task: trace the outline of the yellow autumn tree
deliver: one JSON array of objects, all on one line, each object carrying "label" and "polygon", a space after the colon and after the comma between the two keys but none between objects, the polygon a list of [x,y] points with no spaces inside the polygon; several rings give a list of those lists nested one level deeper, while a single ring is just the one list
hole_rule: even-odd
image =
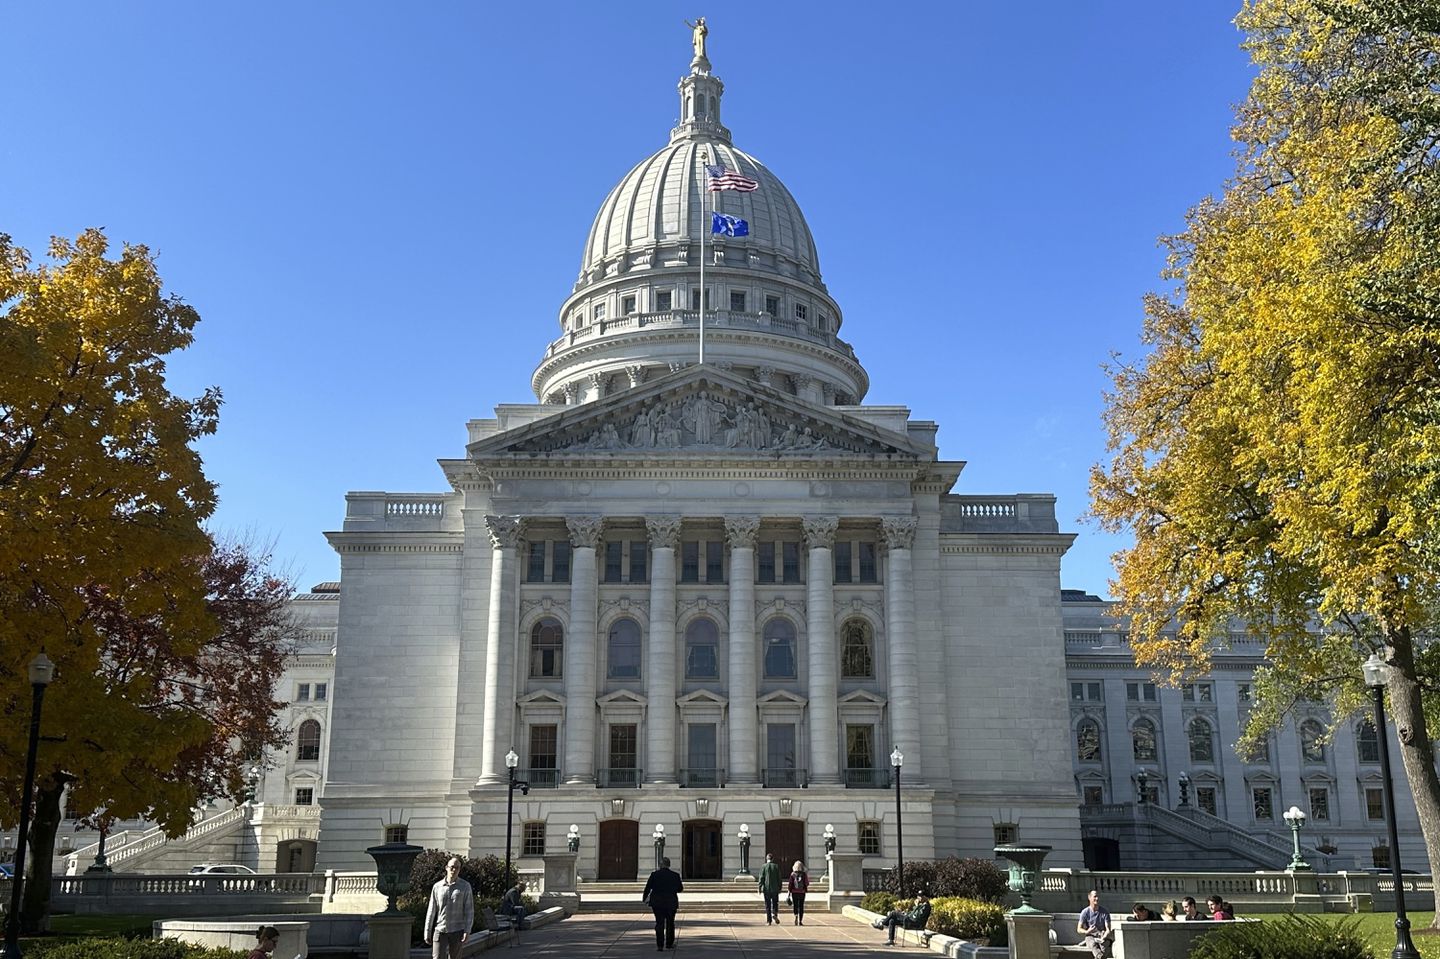
[{"label": "yellow autumn tree", "polygon": [[1135,545],[1118,553],[1114,593],[1130,623],[1138,661],[1174,678],[1207,666],[1210,651],[1236,617],[1268,639],[1271,666],[1261,674],[1249,735],[1277,722],[1298,696],[1328,695],[1342,716],[1362,703],[1358,664],[1376,649],[1392,664],[1388,694],[1431,863],[1440,864],[1440,790],[1429,740],[1440,731],[1440,656],[1422,640],[1440,626],[1440,114],[1440,7],[1425,0],[1251,0],[1236,18],[1259,72],[1237,115],[1238,171],[1223,193],[1192,209],[1185,232],[1169,239],[1172,294],[1148,297],[1143,334],[1149,352],[1138,363],[1115,362],[1106,413],[1110,458],[1091,471],[1092,512],[1105,529],[1132,532]]}]

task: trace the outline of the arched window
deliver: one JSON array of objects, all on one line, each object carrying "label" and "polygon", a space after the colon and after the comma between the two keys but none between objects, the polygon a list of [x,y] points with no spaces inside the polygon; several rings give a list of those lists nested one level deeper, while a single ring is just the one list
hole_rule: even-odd
[{"label": "arched window", "polygon": [[1137,761],[1157,761],[1156,731],[1154,724],[1151,720],[1143,718],[1136,721],[1132,727],[1131,731],[1133,751],[1133,758]]},{"label": "arched window", "polygon": [[1190,758],[1192,762],[1203,762],[1208,763],[1214,761],[1214,751],[1213,731],[1208,721],[1200,718],[1194,718],[1187,727]]},{"label": "arched window", "polygon": [[686,649],[685,674],[688,679],[718,679],[718,630],[714,621],[704,617],[697,617],[687,625],[685,635]]},{"label": "arched window", "polygon": [[1325,762],[1324,730],[1320,723],[1313,720],[1308,720],[1300,724],[1299,733],[1302,761],[1309,763],[1321,763]]},{"label": "arched window", "polygon": [[864,619],[855,618],[846,621],[842,627],[841,670],[842,678],[853,679],[866,679],[874,677],[874,661],[871,628]]},{"label": "arched window", "polygon": [[636,679],[640,678],[641,646],[641,633],[639,625],[633,619],[623,618],[616,621],[610,628],[608,639],[608,677],[615,679]]},{"label": "arched window", "polygon": [[535,623],[531,631],[530,646],[531,650],[530,665],[530,677],[535,678],[557,678],[562,676],[563,656],[563,628],[559,621],[553,618],[546,617]]},{"label": "arched window", "polygon": [[318,721],[310,719],[301,723],[298,730],[296,739],[297,745],[297,761],[319,761],[321,744],[321,727]]},{"label": "arched window", "polygon": [[774,617],[766,623],[763,631],[764,643],[764,673],[767,678],[792,679],[796,677],[795,628],[789,621],[782,617]]},{"label": "arched window", "polygon": [[1101,762],[1101,750],[1100,727],[1094,720],[1084,719],[1076,727],[1076,751],[1077,759],[1082,762]]},{"label": "arched window", "polygon": [[1380,749],[1379,742],[1375,727],[1368,719],[1358,724],[1356,731],[1356,738],[1358,750],[1358,758],[1361,763],[1380,763]]}]

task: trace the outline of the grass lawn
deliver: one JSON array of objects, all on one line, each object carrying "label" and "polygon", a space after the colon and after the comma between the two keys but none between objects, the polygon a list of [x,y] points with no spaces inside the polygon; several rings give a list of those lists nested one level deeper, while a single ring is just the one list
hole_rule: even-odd
[{"label": "grass lawn", "polygon": [[[1394,928],[1395,914],[1377,912],[1348,916],[1327,914],[1320,918],[1338,920],[1349,918],[1358,918],[1360,932],[1372,946],[1376,959],[1384,959],[1389,956],[1395,945],[1395,935]],[[1420,934],[1434,919],[1434,912],[1406,912],[1411,923],[1412,939],[1423,959],[1440,959],[1440,934]],[[1264,914],[1255,914],[1255,918],[1266,919]]]}]

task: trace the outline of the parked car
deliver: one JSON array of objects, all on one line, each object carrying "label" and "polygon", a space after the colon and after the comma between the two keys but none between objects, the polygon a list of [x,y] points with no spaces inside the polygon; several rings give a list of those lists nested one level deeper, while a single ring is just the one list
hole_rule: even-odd
[{"label": "parked car", "polygon": [[13,865],[9,863],[0,863],[0,878],[13,878]]},{"label": "parked car", "polygon": [[206,863],[192,866],[189,870],[189,875],[257,875],[255,870],[240,864],[224,864]]}]

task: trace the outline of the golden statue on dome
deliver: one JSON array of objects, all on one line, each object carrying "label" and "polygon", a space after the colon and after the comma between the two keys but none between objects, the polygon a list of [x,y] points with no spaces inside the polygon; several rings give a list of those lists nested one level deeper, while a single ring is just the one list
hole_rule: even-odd
[{"label": "golden statue on dome", "polygon": [[706,42],[708,31],[705,17],[701,16],[693,23],[687,20],[683,21],[692,31],[692,45],[694,53],[692,65],[701,64],[709,65],[706,53]]}]

